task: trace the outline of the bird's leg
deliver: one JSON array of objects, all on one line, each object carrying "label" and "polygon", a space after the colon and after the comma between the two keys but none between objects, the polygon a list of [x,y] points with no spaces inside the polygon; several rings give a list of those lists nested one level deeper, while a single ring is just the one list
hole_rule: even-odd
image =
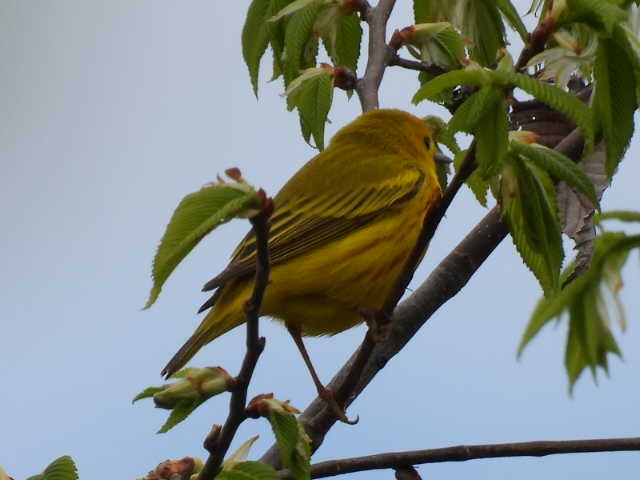
[{"label": "bird's leg", "polygon": [[296,326],[287,325],[287,328],[295,343],[302,357],[316,387],[318,394],[328,405],[339,420],[345,423],[352,425],[356,424],[358,420],[349,420],[345,413],[344,408],[340,406],[335,398],[334,393],[323,385],[320,380],[311,361],[310,357],[303,342],[300,328]]},{"label": "bird's leg", "polygon": [[391,318],[380,310],[376,310],[368,307],[358,307],[357,312],[363,317],[369,328],[373,339],[377,343],[386,340],[390,333],[391,327]]}]

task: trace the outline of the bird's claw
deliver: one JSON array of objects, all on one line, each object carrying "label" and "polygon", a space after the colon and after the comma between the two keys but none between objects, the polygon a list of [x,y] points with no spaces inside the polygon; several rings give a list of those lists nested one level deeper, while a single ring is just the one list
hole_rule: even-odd
[{"label": "bird's claw", "polygon": [[333,392],[330,389],[324,388],[319,392],[320,397],[325,401],[336,417],[337,419],[346,424],[351,425],[356,425],[359,421],[359,416],[356,416],[355,420],[350,420],[346,415],[345,409],[341,407],[336,400]]}]

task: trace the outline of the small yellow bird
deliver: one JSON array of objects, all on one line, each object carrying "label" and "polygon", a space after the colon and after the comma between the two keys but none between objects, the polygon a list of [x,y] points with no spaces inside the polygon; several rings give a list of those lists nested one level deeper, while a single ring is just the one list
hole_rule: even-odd
[{"label": "small yellow bird", "polygon": [[[416,243],[427,211],[440,199],[441,189],[436,172],[436,146],[431,129],[419,118],[399,110],[376,110],[364,114],[335,134],[328,147],[301,168],[285,185],[275,198],[268,244],[272,266],[260,313],[282,321],[290,331],[309,367],[319,392],[323,389],[306,355],[300,336],[333,335],[361,323],[367,318],[363,313],[379,311],[399,276]],[[254,234],[250,232],[236,249],[227,268],[204,286],[203,291],[217,290],[199,311],[211,309],[195,332],[161,372],[168,377],[184,366],[201,347],[245,321],[244,305],[251,295],[256,263]]]}]

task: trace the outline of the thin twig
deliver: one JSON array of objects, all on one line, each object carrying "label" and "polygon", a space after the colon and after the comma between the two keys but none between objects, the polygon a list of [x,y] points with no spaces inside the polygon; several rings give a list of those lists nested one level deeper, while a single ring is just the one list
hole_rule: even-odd
[{"label": "thin twig", "polygon": [[378,91],[391,51],[386,42],[386,29],[388,19],[394,7],[396,0],[380,0],[377,5],[366,12],[365,18],[369,26],[368,61],[364,76],[358,82],[356,89],[358,96],[360,100],[363,112],[377,109],[379,105]]},{"label": "thin twig", "polygon": [[[381,469],[389,469],[430,463],[447,462],[456,462],[487,458],[531,456],[537,457],[555,454],[561,454],[595,452],[640,451],[640,437],[634,438],[622,438],[583,440],[553,441],[542,441],[464,446],[466,445],[434,449],[384,453],[373,455],[321,462],[311,466],[311,478],[321,478],[362,471]],[[281,471],[280,476],[285,479],[293,478],[285,471]]]},{"label": "thin twig", "polygon": [[549,37],[555,30],[555,20],[553,17],[549,17],[542,22],[529,34],[529,38],[519,57],[514,66],[515,71],[517,72],[525,68],[528,63],[534,56],[543,51],[546,43]]},{"label": "thin twig", "polygon": [[435,64],[429,64],[422,62],[414,60],[407,59],[400,57],[397,53],[393,53],[389,59],[388,64],[390,66],[398,66],[407,69],[429,73],[433,75],[438,75],[442,74],[446,72],[446,70],[439,66]]},{"label": "thin twig", "polygon": [[239,426],[247,417],[245,410],[246,406],[248,387],[256,365],[265,345],[265,338],[259,336],[259,317],[263,296],[269,280],[270,265],[268,248],[269,212],[272,208],[270,200],[267,200],[267,207],[259,214],[251,219],[252,226],[256,236],[257,252],[257,265],[254,280],[254,287],[252,296],[247,302],[244,309],[247,320],[246,353],[231,396],[228,416],[222,429],[216,427],[205,440],[204,447],[210,454],[197,480],[212,480],[219,472],[224,458]]}]

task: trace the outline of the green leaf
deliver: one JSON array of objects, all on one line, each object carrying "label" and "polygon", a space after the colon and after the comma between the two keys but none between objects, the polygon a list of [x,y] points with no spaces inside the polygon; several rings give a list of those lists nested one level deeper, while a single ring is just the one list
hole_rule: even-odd
[{"label": "green leaf", "polygon": [[274,432],[280,453],[282,463],[285,468],[289,469],[294,478],[301,480],[310,479],[310,459],[311,453],[310,440],[302,426],[292,414],[283,414],[273,411],[269,411],[268,418]]},{"label": "green leaf", "polygon": [[245,183],[220,183],[207,185],[197,192],[187,195],[180,203],[173,214],[162,238],[154,259],[152,272],[153,284],[145,309],[149,308],[157,299],[164,283],[176,267],[189,252],[198,244],[201,239],[219,225],[235,217],[254,213],[258,206],[258,200],[256,192],[252,187]]},{"label": "green leaf", "polygon": [[307,70],[291,84],[287,92],[288,109],[298,108],[303,136],[308,143],[312,135],[317,149],[321,150],[324,148],[324,131],[333,98],[333,78],[331,69],[322,67]]},{"label": "green leaf", "polygon": [[461,105],[457,109],[448,123],[447,132],[452,135],[460,131],[470,133],[474,133],[485,118],[488,109],[490,109],[492,104],[500,100],[501,95],[498,89],[490,85],[483,85],[477,92],[473,94]]},{"label": "green leaf", "polygon": [[596,220],[599,222],[606,220],[612,219],[627,222],[640,222],[640,212],[634,211],[617,210],[615,211],[610,211],[604,212],[597,216]]},{"label": "green leaf", "polygon": [[599,203],[593,183],[583,170],[578,167],[572,160],[555,150],[536,144],[529,145],[514,141],[511,141],[511,150],[517,154],[525,157],[557,179],[563,180],[585,196],[597,207]]},{"label": "green leaf", "polygon": [[475,134],[476,149],[477,173],[482,180],[488,180],[499,172],[507,151],[507,138],[508,122],[502,94],[499,88],[491,85],[484,85],[478,91],[470,97],[457,109],[449,123],[448,130],[450,134],[461,131]]},{"label": "green leaf", "polygon": [[475,132],[477,172],[480,177],[485,180],[489,180],[498,174],[504,162],[508,149],[508,122],[506,108],[500,91],[495,88],[491,89],[495,91],[494,99],[486,104],[486,110],[484,115]]},{"label": "green leaf", "polygon": [[170,414],[166,421],[157,432],[158,434],[165,433],[184,420],[200,405],[205,401],[201,398],[198,398],[190,400],[185,400],[177,403],[177,405],[172,409]]},{"label": "green leaf", "polygon": [[526,44],[528,43],[528,33],[519,13],[517,11],[510,0],[495,0],[496,5],[502,14],[507,20],[509,24],[520,36],[523,42]]},{"label": "green leaf", "polygon": [[[295,0],[289,4],[281,10],[277,12],[278,13],[267,20],[272,21],[270,22],[275,22],[283,18],[291,15],[299,11],[304,9],[313,3],[319,0]],[[323,3],[327,3],[326,1],[320,0]]]},{"label": "green leaf", "polygon": [[465,55],[465,45],[463,37],[447,22],[436,22],[434,23],[424,23],[413,26],[407,36],[409,44],[419,48],[421,60],[425,63],[439,66],[446,70],[452,70],[461,68],[461,60]]},{"label": "green leaf", "polygon": [[227,470],[223,470],[216,476],[216,480],[279,480],[280,478],[276,470],[272,467],[263,463],[254,461],[248,461],[237,464],[234,468]]},{"label": "green leaf", "polygon": [[43,473],[28,478],[27,480],[78,480],[78,475],[76,465],[70,456],[62,456],[51,463],[47,466]]},{"label": "green leaf", "polygon": [[609,1],[597,0],[567,0],[567,5],[558,19],[558,25],[575,22],[583,22],[599,30],[603,30],[610,35],[616,26],[626,19],[626,12]]},{"label": "green leaf", "polygon": [[260,61],[266,50],[270,36],[270,26],[267,22],[270,13],[269,9],[271,0],[253,0],[249,7],[242,33],[242,48],[243,56],[249,70],[250,78],[254,93],[257,98],[258,92],[258,82]]},{"label": "green leaf", "polygon": [[[360,53],[362,33],[359,17],[355,12],[351,12],[346,15],[343,13],[338,15],[336,20],[330,27],[330,32],[323,36],[325,46],[335,66],[344,66],[355,72],[357,71],[357,66]],[[342,12],[342,8],[338,11]]]},{"label": "green leaf", "polygon": [[318,38],[314,31],[314,24],[319,13],[324,5],[323,0],[314,0],[303,8],[298,10],[289,17],[285,28],[283,72],[286,86],[298,76],[302,70],[315,66],[318,49]]},{"label": "green leaf", "polygon": [[134,403],[140,399],[151,398],[157,393],[163,390],[165,388],[161,386],[159,387],[149,387],[144,390],[133,398],[132,403]]},{"label": "green leaf", "polygon": [[[482,178],[475,169],[465,182],[472,192],[478,201],[483,207],[487,207],[487,195],[491,182]],[[468,150],[459,150],[454,157],[454,166],[457,172],[458,171],[467,154]]]},{"label": "green leaf", "polygon": [[[590,269],[583,275],[568,285],[554,296],[541,299],[533,313],[519,347],[518,356],[543,326],[567,313],[569,317],[569,330],[565,353],[565,365],[569,379],[570,391],[581,374],[586,368],[590,368],[595,380],[598,367],[608,370],[608,353],[621,354],[610,328],[615,315],[624,329],[624,314],[621,309],[618,297],[622,282],[620,272],[628,257],[630,250],[640,248],[640,235],[628,236],[622,233],[604,233],[597,238],[594,255]],[[571,264],[562,275],[566,277],[574,269]]]},{"label": "green leaf", "polygon": [[492,83],[492,72],[484,69],[469,69],[467,70],[457,70],[440,75],[426,83],[418,90],[412,99],[413,104],[417,104],[425,100],[433,100],[444,90],[461,85],[474,86],[480,86]]},{"label": "green leaf", "polygon": [[444,21],[448,21],[454,18],[456,10],[458,6],[459,0],[413,0],[415,24]]},{"label": "green leaf", "polygon": [[518,156],[511,156],[503,169],[502,180],[502,203],[513,242],[524,262],[537,278],[546,296],[551,296],[558,291],[560,284],[559,274],[564,254],[562,246],[561,229],[557,214],[553,185],[546,173],[523,161]]},{"label": "green leaf", "polygon": [[460,28],[463,34],[471,39],[472,45],[469,56],[483,66],[490,66],[496,63],[497,50],[505,46],[505,31],[501,16],[494,0],[473,0],[465,3],[465,10],[461,20]]},{"label": "green leaf", "polygon": [[532,78],[526,75],[512,72],[498,71],[491,73],[495,81],[505,85],[510,84],[527,92],[543,102],[548,106],[564,114],[580,127],[585,137],[586,151],[589,152],[593,149],[594,138],[593,117],[591,111],[588,106],[573,95],[566,92],[557,87],[553,86]]},{"label": "green leaf", "polygon": [[598,47],[594,71],[596,82],[595,94],[593,103],[595,112],[595,117],[601,125],[606,145],[607,161],[607,174],[611,177],[615,171],[630,142],[634,129],[634,113],[638,106],[636,96],[636,80],[634,72],[630,67],[631,61],[625,50],[614,40],[602,38]]},{"label": "green leaf", "polygon": [[[269,29],[269,40],[273,55],[273,71],[272,80],[274,80],[283,74],[284,66],[285,27],[287,23],[287,19],[284,19],[277,22],[267,22],[267,26]],[[267,18],[271,18],[278,12],[281,10],[293,0],[270,0],[269,10],[267,14]]]}]

